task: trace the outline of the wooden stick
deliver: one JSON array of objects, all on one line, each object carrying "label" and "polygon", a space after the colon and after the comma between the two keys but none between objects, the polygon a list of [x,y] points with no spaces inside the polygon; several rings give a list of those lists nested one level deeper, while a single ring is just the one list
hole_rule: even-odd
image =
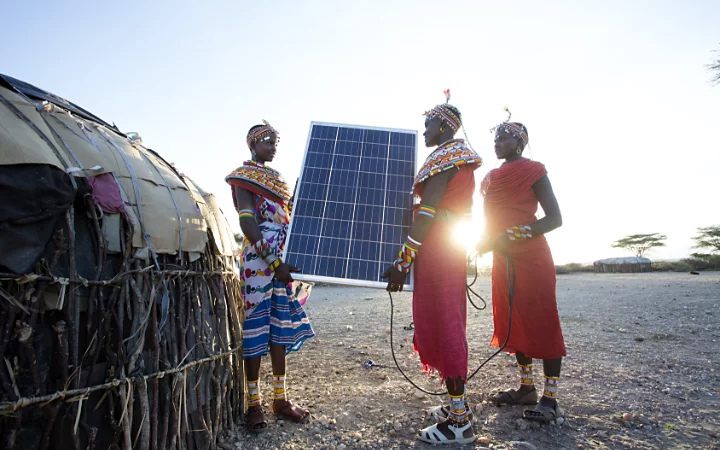
[{"label": "wooden stick", "polygon": [[[127,373],[133,374],[134,372],[137,360],[143,350],[144,342],[144,337],[140,331],[144,327],[147,322],[144,296],[140,288],[142,281],[141,279],[137,280],[131,277],[129,281],[131,292],[135,297],[125,306],[131,306],[133,308],[132,312],[127,314],[132,318],[131,332],[130,337],[126,338],[127,344],[126,348],[128,356]],[[135,276],[140,277],[140,275]]]},{"label": "wooden stick", "polygon": [[135,382],[137,395],[140,405],[140,412],[139,439],[136,440],[137,445],[132,448],[142,450],[150,450],[150,413],[149,408],[147,383],[145,379]]},{"label": "wooden stick", "polygon": [[[162,294],[153,297],[149,306],[151,309],[151,317],[150,330],[152,341],[152,363],[151,370],[153,374],[159,372],[160,350],[157,314],[157,306],[155,301],[158,297],[162,298]],[[150,423],[151,424],[150,439],[150,443],[153,448],[157,448],[158,436],[158,422],[159,400],[159,380],[155,377],[152,381],[152,392],[153,398]],[[158,285],[158,289],[162,290],[162,275]]]},{"label": "wooden stick", "polygon": [[[106,249],[105,240],[96,211],[95,205],[91,194],[85,194],[85,201],[91,216],[97,242],[96,257],[97,267],[96,265],[95,281],[100,281],[105,263],[106,253]],[[96,323],[94,319],[94,314],[98,285],[93,284],[90,290],[88,298],[87,317],[88,318],[86,328],[87,336],[91,336],[93,331],[101,328],[98,325],[99,319]],[[96,342],[97,348],[101,348],[101,342]]]},{"label": "wooden stick", "polygon": [[17,438],[21,427],[22,415],[18,413],[12,420],[8,420],[8,422],[12,422],[13,426],[8,430],[4,430],[3,435],[3,449],[11,450],[15,448],[17,443]]},{"label": "wooden stick", "polygon": [[44,295],[44,293],[49,283],[40,281],[37,288],[30,298],[29,303],[29,308],[32,312],[29,324],[31,328],[35,329],[36,324],[38,315],[40,308],[38,308],[38,302]]},{"label": "wooden stick", "polygon": [[60,370],[60,378],[57,384],[57,389],[65,389],[68,381],[68,365],[69,355],[68,344],[67,329],[65,321],[59,320],[53,327],[55,339],[56,354],[58,355],[58,366]]},{"label": "wooden stick", "polygon": [[181,398],[183,386],[183,374],[180,372],[173,376],[172,381],[172,407],[173,411],[172,418],[173,419],[170,423],[170,428],[169,432],[170,444],[168,448],[176,448],[180,442],[182,428],[181,421],[182,407]]},{"label": "wooden stick", "polygon": [[88,439],[87,450],[94,450],[96,445],[96,441],[98,430],[99,429],[95,427],[91,427],[89,430],[88,435]]},{"label": "wooden stick", "polygon": [[172,424],[173,408],[171,404],[171,399],[170,382],[169,378],[163,378],[160,382],[162,403],[164,412],[160,426],[159,437],[158,436],[159,441],[156,448],[163,449],[167,448],[167,440],[170,422]]},{"label": "wooden stick", "polygon": [[38,369],[38,365],[33,343],[32,334],[33,336],[33,329],[26,323],[20,327],[18,334],[18,341],[22,350],[22,356],[27,362],[33,383],[34,389],[34,395],[40,395],[42,390],[40,376]]},{"label": "wooden stick", "polygon": [[108,413],[109,423],[111,428],[113,432],[112,446],[119,450],[119,446],[117,445],[121,440],[122,428],[118,422],[116,415],[115,407],[116,403],[120,403],[119,396],[119,389],[117,392],[113,391],[108,391]]},{"label": "wooden stick", "polygon": [[[10,338],[11,333],[14,331],[15,325],[16,307],[10,306],[10,310],[7,315],[3,328],[2,343],[0,346],[0,355],[5,355],[6,348]],[[4,362],[0,358],[0,383],[3,387],[9,400],[12,402],[18,401],[19,397],[16,393],[7,371],[8,370]]]},{"label": "wooden stick", "polygon": [[[51,268],[57,267],[57,265],[59,258],[62,254],[67,254],[68,250],[67,244],[64,235],[64,229],[58,229],[53,237],[53,243],[55,247],[55,251],[51,260],[50,267]],[[12,276],[18,276],[13,274],[9,274]]]},{"label": "wooden stick", "polygon": [[41,438],[40,450],[47,450],[49,447],[51,437],[54,424],[62,404],[53,404],[43,407],[43,409],[47,420],[44,429],[42,439]]},{"label": "wooden stick", "polygon": [[[70,358],[75,375],[72,381],[72,385],[74,389],[79,388],[81,370],[79,366],[79,351],[80,309],[77,298],[77,293],[75,289],[69,289],[69,303],[66,307],[71,313]],[[68,230],[68,254],[71,278],[77,279],[78,277],[75,252],[74,208],[72,204],[66,213],[66,218]]]},{"label": "wooden stick", "polygon": [[[78,302],[76,289],[69,289],[69,302],[64,307],[66,311],[66,319],[70,325],[70,337],[69,341],[71,365],[73,369],[73,374],[71,382],[73,389],[79,389],[82,370],[79,364],[79,343],[80,321],[80,306]],[[70,277],[74,279],[78,279],[75,250],[75,226],[74,207],[72,203],[66,213],[66,222],[68,233],[68,241],[67,254],[69,263]],[[75,450],[80,450],[80,446],[79,435],[75,426],[72,436],[73,446]],[[73,403],[70,407],[69,411],[72,416],[77,416],[80,412],[78,403]]]},{"label": "wooden stick", "polygon": [[2,336],[0,336],[0,355],[5,355],[8,343],[14,331],[15,321],[17,310],[14,306],[10,305],[9,310],[7,314],[6,319],[4,323]]},{"label": "wooden stick", "polygon": [[131,384],[128,383],[127,387],[123,386],[120,387],[119,392],[120,405],[123,411],[119,420],[122,431],[122,450],[132,450],[131,429],[131,424],[128,415],[128,410],[130,407],[128,404],[130,399],[128,397],[132,395],[129,391]]}]

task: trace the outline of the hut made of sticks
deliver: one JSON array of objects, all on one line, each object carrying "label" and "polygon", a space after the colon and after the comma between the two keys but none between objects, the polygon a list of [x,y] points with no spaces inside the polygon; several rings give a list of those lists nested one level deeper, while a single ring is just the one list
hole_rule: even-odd
[{"label": "hut made of sticks", "polygon": [[73,103],[11,77],[0,75],[0,306],[0,446],[4,449],[215,449],[219,435],[239,423],[244,407],[241,338],[243,308],[234,237],[214,198],[141,143],[137,134],[126,134]]},{"label": "hut made of sticks", "polygon": [[619,258],[611,258],[599,260],[593,263],[596,273],[630,273],[649,272],[651,269],[651,260],[643,257],[623,257]]}]

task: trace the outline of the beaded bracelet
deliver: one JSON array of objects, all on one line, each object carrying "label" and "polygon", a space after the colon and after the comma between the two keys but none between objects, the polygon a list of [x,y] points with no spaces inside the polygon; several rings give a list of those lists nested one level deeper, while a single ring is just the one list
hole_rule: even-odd
[{"label": "beaded bracelet", "polygon": [[283,263],[282,259],[279,257],[278,257],[268,265],[271,271],[272,269],[273,273],[279,266],[279,265]]},{"label": "beaded bracelet", "polygon": [[426,205],[421,205],[418,212],[418,215],[423,215],[428,217],[432,219],[434,219],[434,218],[436,214],[436,209],[430,206]]},{"label": "beaded bracelet", "polygon": [[411,237],[409,235],[398,254],[398,259],[394,260],[393,266],[399,271],[405,273],[409,273],[409,272],[422,244]]},{"label": "beaded bracelet", "polygon": [[532,238],[532,230],[530,226],[514,226],[506,230],[508,237],[508,239],[512,241],[517,240],[523,240]]},{"label": "beaded bracelet", "polygon": [[243,209],[238,212],[239,216],[239,220],[241,220],[244,218],[254,219],[255,217],[254,211],[247,209]]},{"label": "beaded bracelet", "polygon": [[253,247],[259,257],[264,259],[275,252],[271,244],[267,240],[263,238],[255,243]]},{"label": "beaded bracelet", "polygon": [[275,250],[269,242],[265,239],[261,239],[261,240],[255,243],[253,247],[260,258],[262,258],[273,272],[278,266],[283,263],[282,259],[276,255]]}]

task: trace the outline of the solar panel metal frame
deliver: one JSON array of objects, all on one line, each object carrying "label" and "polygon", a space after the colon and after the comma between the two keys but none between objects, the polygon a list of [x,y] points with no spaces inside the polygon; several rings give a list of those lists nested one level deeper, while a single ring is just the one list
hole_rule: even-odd
[{"label": "solar panel metal frame", "polygon": [[[418,134],[417,130],[412,130],[336,123],[330,122],[320,122],[312,121],[310,125],[301,167],[301,171],[297,181],[296,192],[300,192],[306,167],[306,162],[312,137],[313,126],[321,126],[358,129],[412,134],[415,136],[413,178],[417,172],[418,162]],[[388,282],[380,281],[361,280],[299,273],[292,273],[294,280],[361,287],[378,288],[386,288]],[[295,215],[293,211],[288,229],[285,248],[283,254],[283,260],[287,262],[293,230]],[[403,290],[408,291],[413,291],[414,287],[414,267],[406,279],[407,283],[403,285]],[[412,186],[408,186],[410,191],[407,193],[411,194]],[[387,260],[388,267],[392,261]],[[397,243],[399,249],[402,243]]]}]

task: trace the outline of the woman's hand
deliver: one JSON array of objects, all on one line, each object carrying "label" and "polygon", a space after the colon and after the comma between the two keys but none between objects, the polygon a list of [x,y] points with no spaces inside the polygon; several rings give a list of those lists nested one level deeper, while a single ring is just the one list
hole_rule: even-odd
[{"label": "woman's hand", "polygon": [[294,281],[292,277],[291,273],[297,273],[301,272],[301,269],[290,265],[285,263],[281,263],[276,269],[274,274],[275,278],[280,282],[284,284],[288,284]]},{"label": "woman's hand", "polygon": [[495,237],[493,243],[492,250],[502,253],[506,253],[511,242],[508,238],[507,233],[501,233]]},{"label": "woman's hand", "polygon": [[475,248],[479,255],[482,255],[491,251],[497,251],[502,253],[507,251],[510,241],[507,237],[507,233],[501,233],[494,238],[486,236],[479,241]]},{"label": "woman's hand", "polygon": [[394,266],[390,266],[381,276],[381,278],[389,278],[387,287],[387,291],[391,292],[395,292],[402,291],[405,282],[406,274],[398,270]]},{"label": "woman's hand", "polygon": [[476,245],[475,249],[479,256],[480,256],[493,250],[493,243],[492,239],[488,236],[484,236]]}]

